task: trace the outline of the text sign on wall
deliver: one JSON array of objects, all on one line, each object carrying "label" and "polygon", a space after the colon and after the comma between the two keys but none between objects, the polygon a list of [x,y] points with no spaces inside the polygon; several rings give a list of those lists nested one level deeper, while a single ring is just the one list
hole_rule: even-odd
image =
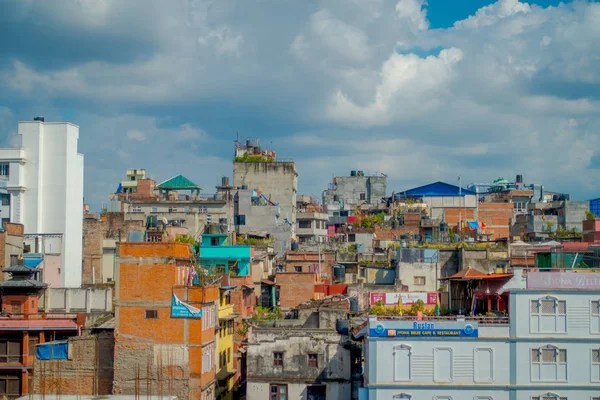
[{"label": "text sign on wall", "polygon": [[469,338],[478,337],[478,325],[476,321],[435,321],[431,322],[425,321],[374,321],[370,323],[369,335],[372,337],[471,337]]},{"label": "text sign on wall", "polygon": [[182,301],[173,293],[172,295],[171,312],[171,318],[186,318],[197,319],[202,318],[203,312],[202,310],[192,306]]},{"label": "text sign on wall", "polygon": [[580,272],[576,273],[568,272],[529,272],[527,275],[527,289],[575,289],[600,290],[600,274],[596,273],[584,273]]},{"label": "text sign on wall", "polygon": [[415,304],[418,300],[422,300],[424,304],[429,305],[435,305],[437,298],[437,293],[380,293],[370,292],[370,304],[371,306],[375,305],[378,301],[382,301],[386,305],[398,305],[398,297],[401,296],[403,305],[410,305]]}]

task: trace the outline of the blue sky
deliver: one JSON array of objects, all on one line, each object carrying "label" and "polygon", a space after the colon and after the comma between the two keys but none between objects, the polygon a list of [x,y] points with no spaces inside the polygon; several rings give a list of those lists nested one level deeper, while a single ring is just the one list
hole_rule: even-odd
[{"label": "blue sky", "polygon": [[80,126],[80,151],[85,154],[85,197],[96,211],[130,168],[145,168],[158,182],[181,172],[211,193],[222,175],[232,175],[233,141],[239,131],[240,138],[259,137],[263,145],[272,145],[280,158],[295,158],[299,172],[299,191],[319,196],[333,175],[348,174],[350,170],[387,173],[389,193],[441,180],[455,183],[459,174],[465,184],[524,174],[525,181],[544,184],[549,190],[570,192],[575,199],[599,197],[600,147],[600,4],[595,2],[442,0],[218,0],[171,1],[67,0],[58,3],[27,0],[0,2],[0,139],[6,146],[15,142],[17,122],[40,114],[53,121],[70,121]]}]

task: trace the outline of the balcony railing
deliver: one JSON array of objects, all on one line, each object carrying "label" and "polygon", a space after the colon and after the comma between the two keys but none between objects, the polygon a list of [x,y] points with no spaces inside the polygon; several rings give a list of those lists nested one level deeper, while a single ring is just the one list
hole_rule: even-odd
[{"label": "balcony railing", "polygon": [[509,316],[463,316],[459,315],[449,316],[430,316],[424,315],[422,316],[376,316],[377,320],[385,320],[414,321],[476,321],[480,324],[509,324]]}]

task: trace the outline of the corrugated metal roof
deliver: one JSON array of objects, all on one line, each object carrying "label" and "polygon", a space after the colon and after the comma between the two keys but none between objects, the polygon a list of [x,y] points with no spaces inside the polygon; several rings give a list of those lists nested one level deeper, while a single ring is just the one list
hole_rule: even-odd
[{"label": "corrugated metal roof", "polygon": [[476,193],[470,190],[462,188],[462,190],[457,186],[449,184],[444,182],[439,181],[437,182],[422,186],[403,191],[398,192],[395,194],[399,196],[418,197],[429,196],[433,197],[440,196],[456,196],[475,195]]},{"label": "corrugated metal roof", "polygon": [[178,190],[201,190],[202,188],[180,174],[167,180],[158,185],[159,189]]},{"label": "corrugated metal roof", "polygon": [[46,320],[24,320],[7,319],[3,320],[0,320],[0,330],[21,330],[25,329],[34,330],[45,330],[49,329],[64,330],[77,330],[77,326],[75,322],[71,320],[48,319]]}]

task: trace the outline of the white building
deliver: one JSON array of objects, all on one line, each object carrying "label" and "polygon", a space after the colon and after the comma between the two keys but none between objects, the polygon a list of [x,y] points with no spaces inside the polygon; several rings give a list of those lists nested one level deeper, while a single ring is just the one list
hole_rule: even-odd
[{"label": "white building", "polygon": [[83,205],[83,155],[77,152],[79,127],[70,123],[47,123],[42,120],[19,122],[18,130],[22,144],[20,148],[0,149],[0,173],[6,181],[6,188],[10,195],[10,221],[24,224],[25,235],[32,240],[32,252],[62,255],[61,267],[57,271],[58,277],[44,277],[45,281],[60,282],[63,287],[76,287],[81,285],[82,273],[82,227]]},{"label": "white building", "polygon": [[600,273],[545,273],[528,273],[528,288],[510,290],[510,316],[508,320],[487,317],[447,320],[442,317],[419,321],[409,320],[405,317],[371,317],[366,328],[364,379],[366,388],[361,389],[360,399],[464,400],[600,400]]}]

